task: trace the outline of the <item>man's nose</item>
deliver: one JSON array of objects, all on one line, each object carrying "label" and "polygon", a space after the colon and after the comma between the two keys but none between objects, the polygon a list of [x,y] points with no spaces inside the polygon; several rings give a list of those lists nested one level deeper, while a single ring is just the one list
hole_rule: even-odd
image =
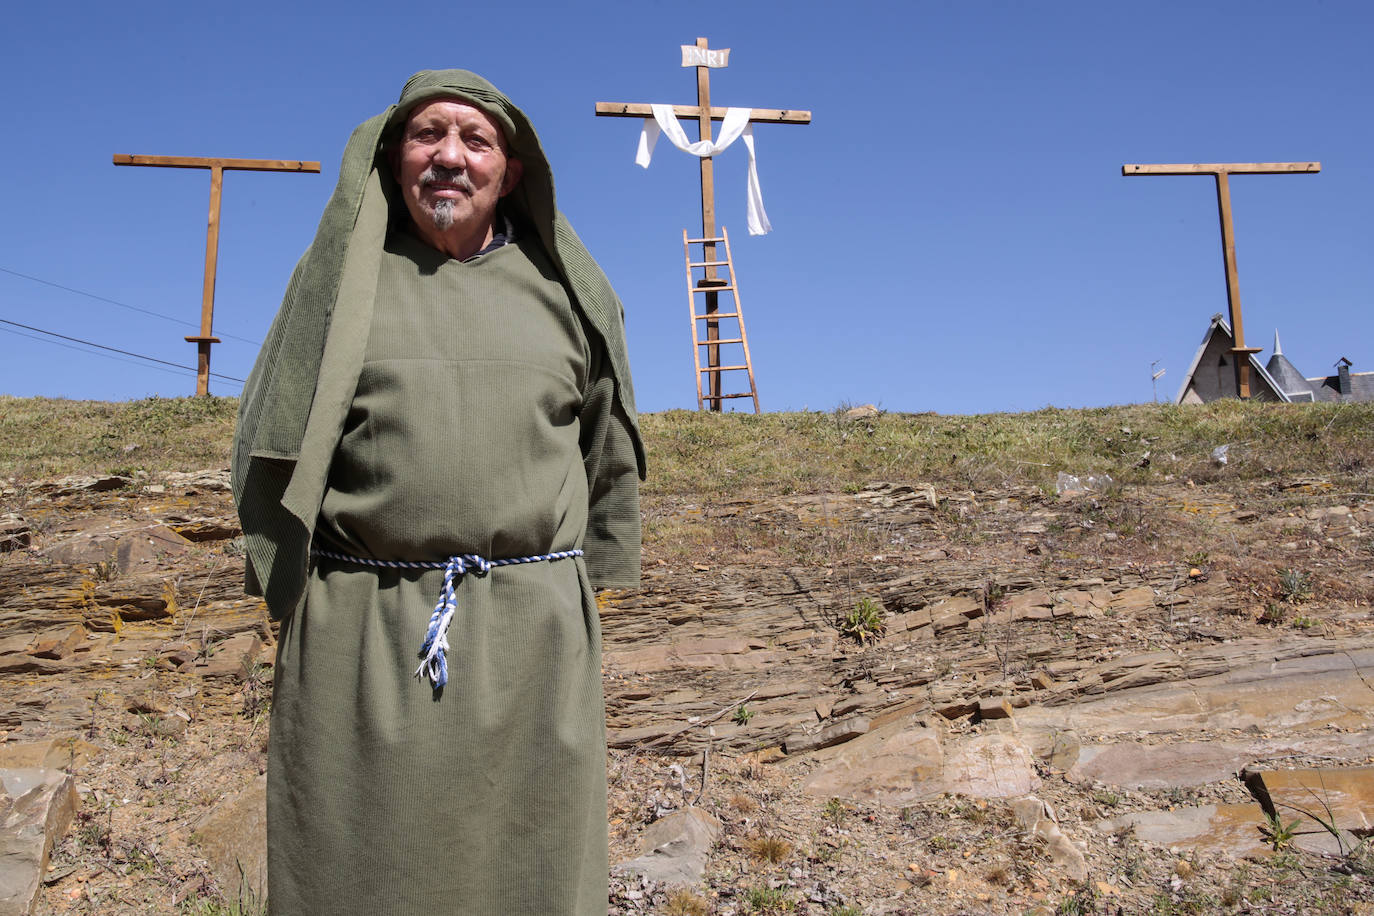
[{"label": "man's nose", "polygon": [[449,168],[462,168],[465,163],[465,149],[460,135],[455,131],[451,131],[444,136],[437,146],[433,159],[439,164]]}]

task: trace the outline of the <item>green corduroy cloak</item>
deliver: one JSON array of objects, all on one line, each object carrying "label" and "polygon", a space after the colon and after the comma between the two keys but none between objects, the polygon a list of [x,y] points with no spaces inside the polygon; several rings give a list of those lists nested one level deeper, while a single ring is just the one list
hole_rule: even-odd
[{"label": "green corduroy cloak", "polygon": [[[524,113],[488,81],[466,70],[417,72],[406,84],[397,103],[355,129],[345,149],[337,186],[325,209],[314,240],[295,269],[279,311],[242,394],[232,460],[232,484],[245,537],[248,591],[264,596],[274,617],[281,618],[294,611],[303,597],[310,543],[333,456],[356,387],[369,328],[379,261],[391,216],[404,209],[386,160],[385,148],[416,104],[436,98],[455,96],[481,108],[502,126],[514,156],[524,164],[523,178],[502,203],[503,211],[538,236],[578,308],[601,338],[615,375],[617,403],[629,424],[641,479],[645,472],[623,328],[623,308],[606,277],[556,206],[551,171],[535,131]],[[624,528],[624,520],[597,519],[594,511],[587,530],[587,570],[593,585],[630,586],[638,576],[638,537],[615,537],[598,544],[597,532]]]}]

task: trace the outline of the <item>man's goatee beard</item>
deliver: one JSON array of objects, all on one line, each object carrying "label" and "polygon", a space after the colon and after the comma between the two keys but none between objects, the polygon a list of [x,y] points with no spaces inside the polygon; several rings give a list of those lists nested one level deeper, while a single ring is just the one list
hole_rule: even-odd
[{"label": "man's goatee beard", "polygon": [[450,199],[442,199],[435,202],[431,216],[435,227],[442,232],[446,231],[454,225],[454,201]]},{"label": "man's goatee beard", "polygon": [[[421,188],[439,182],[451,184],[470,195],[475,194],[475,187],[469,176],[461,169],[451,169],[438,165],[431,165],[420,177]],[[435,201],[430,215],[437,229],[443,233],[454,225],[454,199],[442,198]]]}]

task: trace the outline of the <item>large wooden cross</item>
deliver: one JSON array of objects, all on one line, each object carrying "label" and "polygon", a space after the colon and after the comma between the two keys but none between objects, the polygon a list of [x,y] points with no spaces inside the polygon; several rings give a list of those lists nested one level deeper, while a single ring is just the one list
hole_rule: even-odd
[{"label": "large wooden cross", "polygon": [[220,206],[224,170],[285,171],[320,173],[320,163],[303,161],[188,157],[116,154],[112,158],[115,165],[211,169],[211,182],[201,320],[201,334],[193,336],[185,336],[185,340],[196,344],[198,352],[197,396],[209,395],[210,353],[211,345],[221,341],[213,335],[213,309],[216,275]]},{"label": "large wooden cross", "polygon": [[[711,122],[724,120],[728,108],[711,106],[709,76],[710,69],[727,67],[730,49],[709,49],[707,39],[699,36],[694,46],[682,45],[682,66],[697,68],[697,105],[673,105],[675,116],[698,119],[700,141],[711,141]],[[713,162],[710,156],[700,158],[702,238],[709,240],[717,238],[714,199]],[[749,122],[792,124],[810,124],[811,111],[766,109],[753,108]],[[653,117],[651,104],[597,102],[594,109],[597,116],[642,118]],[[703,245],[703,260],[708,263],[702,286],[721,285],[713,262],[717,262],[715,241],[705,241]],[[721,372],[710,372],[713,410],[720,410],[722,403],[720,396]],[[718,293],[707,291],[704,296],[707,315],[718,312]],[[720,364],[719,346],[707,346],[708,367],[719,369]],[[707,340],[719,340],[719,321],[707,318]]]},{"label": "large wooden cross", "polygon": [[1243,400],[1251,397],[1249,366],[1251,355],[1263,349],[1245,346],[1237,272],[1228,175],[1233,173],[1248,174],[1315,173],[1320,171],[1320,162],[1280,162],[1274,163],[1126,164],[1122,168],[1122,175],[1215,175],[1220,219],[1230,321],[1234,337],[1232,349],[1238,395]]}]

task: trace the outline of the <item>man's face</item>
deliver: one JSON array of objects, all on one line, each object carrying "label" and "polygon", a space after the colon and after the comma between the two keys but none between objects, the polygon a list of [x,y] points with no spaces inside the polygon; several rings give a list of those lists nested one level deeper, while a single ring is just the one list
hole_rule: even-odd
[{"label": "man's face", "polygon": [[496,204],[519,180],[522,170],[520,162],[507,156],[505,139],[496,124],[480,109],[455,99],[439,99],[418,106],[410,115],[403,131],[401,144],[393,160],[394,173],[417,231],[426,241],[453,256],[468,256],[490,240]]}]

